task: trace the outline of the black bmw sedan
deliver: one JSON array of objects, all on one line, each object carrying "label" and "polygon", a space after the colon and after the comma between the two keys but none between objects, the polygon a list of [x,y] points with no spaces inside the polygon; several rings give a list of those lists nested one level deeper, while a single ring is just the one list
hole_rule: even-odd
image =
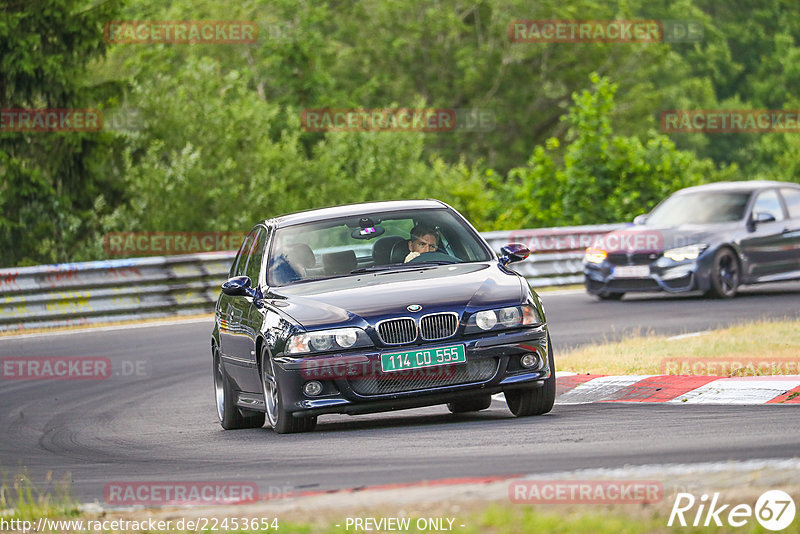
[{"label": "black bmw sedan", "polygon": [[620,299],[626,292],[663,291],[674,293],[699,290],[708,296],[726,298],[733,297],[740,285],[796,279],[800,279],[800,185],[784,182],[762,181],[714,183],[680,190],[663,201],[648,215],[641,215],[634,220],[634,225],[603,236],[586,251],[584,262],[586,290],[602,299]]},{"label": "black bmw sedan", "polygon": [[313,430],[319,415],[368,413],[444,404],[454,413],[478,411],[489,407],[492,395],[502,392],[514,416],[540,415],[551,411],[555,395],[555,368],[542,303],[523,277],[507,267],[529,255],[524,245],[511,244],[502,249],[500,258],[461,214],[440,201],[428,200],[369,203],[307,211],[259,222],[248,234],[233,263],[216,307],[216,321],[211,340],[215,396],[219,420],[224,429],[261,427],[266,421],[278,434]]}]

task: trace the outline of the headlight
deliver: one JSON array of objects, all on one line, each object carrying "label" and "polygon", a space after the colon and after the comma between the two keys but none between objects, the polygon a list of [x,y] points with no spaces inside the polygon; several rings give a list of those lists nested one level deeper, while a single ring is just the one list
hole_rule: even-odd
[{"label": "headlight", "polygon": [[704,244],[695,244],[692,245],[676,248],[665,251],[663,255],[667,258],[677,262],[697,259],[702,252],[708,248],[708,245]]},{"label": "headlight", "polygon": [[319,331],[296,334],[289,339],[286,346],[286,354],[296,354],[331,351],[351,348],[357,346],[368,346],[372,344],[364,331],[358,328],[342,328],[336,329]]},{"label": "headlight", "polygon": [[584,261],[589,263],[593,263],[598,264],[603,262],[608,256],[607,252],[601,249],[595,248],[588,248],[585,253]]},{"label": "headlight", "polygon": [[478,312],[475,316],[475,322],[478,327],[482,330],[489,330],[494,327],[497,323],[497,317],[496,313],[492,310]]},{"label": "headlight", "polygon": [[465,332],[470,333],[511,328],[523,326],[532,326],[540,324],[543,322],[537,310],[534,306],[526,304],[527,305],[509,307],[492,310],[486,310],[475,313],[469,318]]}]

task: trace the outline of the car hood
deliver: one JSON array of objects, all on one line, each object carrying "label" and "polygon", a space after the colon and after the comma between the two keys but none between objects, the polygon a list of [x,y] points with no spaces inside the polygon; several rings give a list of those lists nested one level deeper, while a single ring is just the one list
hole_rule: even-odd
[{"label": "car hood", "polygon": [[610,253],[647,252],[662,252],[666,250],[699,243],[712,244],[719,240],[721,235],[736,229],[736,224],[730,223],[721,223],[719,224],[691,224],[675,226],[631,226],[613,231],[600,237],[600,241],[595,241],[595,246],[599,246]]},{"label": "car hood", "polygon": [[388,271],[347,276],[333,279],[302,283],[273,289],[272,294],[279,299],[283,311],[307,328],[358,322],[358,317],[371,324],[386,317],[409,316],[408,305],[415,304],[422,306],[420,314],[446,310],[459,311],[521,303],[524,297],[523,283],[519,276],[506,270],[497,263],[470,263],[417,268],[412,270]]}]

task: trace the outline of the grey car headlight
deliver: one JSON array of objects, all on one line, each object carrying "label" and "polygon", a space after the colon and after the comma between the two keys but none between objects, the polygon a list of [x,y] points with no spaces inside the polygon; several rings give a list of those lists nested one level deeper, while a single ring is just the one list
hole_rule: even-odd
[{"label": "grey car headlight", "polygon": [[665,251],[663,255],[667,258],[677,262],[689,260],[694,260],[698,258],[700,254],[708,248],[708,244],[695,244],[676,248]]},{"label": "grey car headlight", "polygon": [[285,354],[299,354],[319,352],[325,352],[356,347],[370,346],[371,342],[365,332],[359,328],[341,328],[327,330],[306,332],[294,335],[287,341]]},{"label": "grey car headlight", "polygon": [[471,333],[482,332],[512,328],[524,326],[533,326],[541,324],[543,322],[535,306],[527,304],[524,305],[500,308],[496,309],[480,311],[470,316],[466,326],[465,333]]}]

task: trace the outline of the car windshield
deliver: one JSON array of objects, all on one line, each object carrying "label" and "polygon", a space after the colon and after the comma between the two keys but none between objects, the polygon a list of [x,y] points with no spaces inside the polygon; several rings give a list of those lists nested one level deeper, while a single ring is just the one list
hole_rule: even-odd
[{"label": "car windshield", "polygon": [[306,223],[280,228],[276,231],[271,250],[267,276],[269,285],[275,287],[301,282],[374,271],[394,270],[456,263],[486,261],[493,258],[472,230],[449,209],[428,209],[381,213],[367,213],[357,216]]},{"label": "car windshield", "polygon": [[732,222],[740,220],[744,217],[745,211],[750,194],[746,192],[693,192],[673,195],[655,208],[646,221],[646,225],[657,226],[673,226],[685,224],[702,224]]}]

